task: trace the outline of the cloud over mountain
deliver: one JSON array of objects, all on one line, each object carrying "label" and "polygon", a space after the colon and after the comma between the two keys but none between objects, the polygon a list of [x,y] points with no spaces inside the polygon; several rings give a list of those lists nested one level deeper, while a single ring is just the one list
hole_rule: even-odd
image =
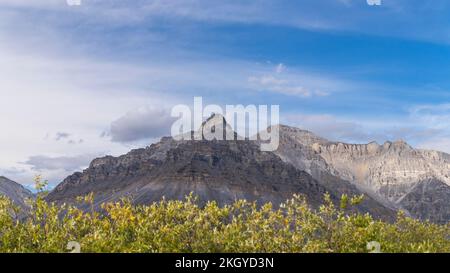
[{"label": "cloud over mountain", "polygon": [[84,155],[70,156],[58,156],[54,157],[42,155],[31,156],[28,160],[23,163],[29,165],[35,170],[38,171],[53,170],[57,170],[74,171],[79,170],[84,167],[87,167],[92,159],[96,155],[90,154],[82,154]]},{"label": "cloud over mountain", "polygon": [[111,123],[110,133],[111,140],[115,142],[124,142],[124,143],[160,137],[170,132],[170,127],[175,119],[170,116],[170,112],[165,109],[160,109],[152,107],[144,107],[127,113],[123,116]]}]

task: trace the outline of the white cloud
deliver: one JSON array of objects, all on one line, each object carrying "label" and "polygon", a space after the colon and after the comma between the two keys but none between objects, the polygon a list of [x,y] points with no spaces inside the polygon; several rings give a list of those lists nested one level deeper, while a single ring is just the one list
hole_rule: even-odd
[{"label": "white cloud", "polygon": [[428,124],[426,125],[433,128],[446,129],[450,128],[450,103],[442,103],[444,104],[424,105],[419,105],[411,108],[410,111],[411,116],[423,124]]},{"label": "white cloud", "polygon": [[[300,114],[288,114],[284,116],[283,122],[315,133],[330,140],[352,143],[368,143],[374,141],[381,143],[387,141],[404,140],[415,147],[422,148],[430,148],[442,151],[450,152],[449,145],[439,146],[439,143],[448,143],[441,140],[446,133],[444,131],[419,124],[414,120],[407,119],[394,119],[382,121],[377,119],[359,118],[353,118],[351,119],[328,114]],[[434,145],[430,145],[432,139],[440,140]]]},{"label": "white cloud", "polygon": [[418,148],[435,150],[439,151],[443,151],[449,153],[450,153],[450,134],[445,135],[447,136],[443,136],[433,137],[428,139],[418,144]]},{"label": "white cloud", "polygon": [[265,86],[278,86],[283,85],[289,83],[285,80],[279,79],[271,75],[263,75],[265,76],[257,77],[249,77],[249,82]]},{"label": "white cloud", "polygon": [[142,140],[147,140],[170,135],[170,127],[175,119],[171,117],[169,110],[155,107],[142,107],[140,108],[129,112],[112,123],[109,134],[113,142],[125,143],[134,142]]},{"label": "white cloud", "polygon": [[54,157],[41,155],[32,156],[23,164],[30,165],[33,170],[40,171],[49,171],[58,170],[70,172],[78,171],[88,166],[93,159],[99,155],[97,154],[84,154],[70,157],[68,156],[60,156]]},{"label": "white cloud", "polygon": [[[286,66],[282,64],[278,64],[273,71],[276,73],[263,73],[258,76],[252,76],[247,79],[252,88],[262,91],[265,91],[303,98],[306,98],[314,96],[328,96],[332,90],[341,90],[344,85],[343,81],[332,80],[323,76],[316,76],[312,74],[293,70],[289,73],[285,73],[286,69]],[[323,88],[330,91],[321,90]]]},{"label": "white cloud", "polygon": [[285,116],[284,120],[287,123],[300,128],[311,131],[321,136],[331,140],[340,141],[362,141],[364,142],[369,140],[370,136],[366,132],[368,131],[361,124],[351,121],[346,121],[332,115],[326,114],[315,115],[313,114],[290,114]]},{"label": "white cloud", "polygon": [[267,88],[271,91],[273,91],[282,94],[300,97],[310,97],[312,94],[312,92],[304,87],[302,86],[272,86]]},{"label": "white cloud", "polygon": [[435,150],[444,151],[450,153],[450,103],[441,103],[443,104],[438,104],[418,105],[410,109],[410,113],[411,119],[415,120],[415,123],[426,128],[430,128],[427,130],[432,130],[433,134],[428,135],[428,137],[419,142],[418,147],[426,149],[431,149]]}]

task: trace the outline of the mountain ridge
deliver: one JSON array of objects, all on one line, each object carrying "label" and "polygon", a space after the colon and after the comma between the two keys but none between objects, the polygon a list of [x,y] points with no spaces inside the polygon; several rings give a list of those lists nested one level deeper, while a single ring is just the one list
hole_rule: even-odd
[{"label": "mountain ridge", "polygon": [[20,184],[9,179],[3,176],[0,176],[0,194],[9,198],[17,205],[24,207],[26,206],[25,201],[28,198],[33,198],[34,194],[29,190]]},{"label": "mountain ridge", "polygon": [[[316,208],[323,202],[323,196],[326,192],[330,193],[332,200],[338,203],[341,194],[357,195],[362,193],[354,186],[347,182],[334,185],[317,180],[307,173],[284,161],[274,153],[261,151],[259,142],[238,139],[234,131],[235,140],[176,140],[170,137],[163,137],[160,142],[153,144],[146,148],[132,150],[127,154],[117,157],[106,156],[92,161],[89,168],[68,177],[47,196],[49,202],[73,202],[76,196],[95,192],[98,207],[103,202],[114,201],[128,195],[138,205],[160,200],[163,196],[169,199],[182,199],[191,192],[198,196],[201,202],[213,200],[222,205],[241,198],[260,203],[271,202],[276,206],[290,198],[296,193],[305,195],[311,205]],[[396,217],[394,211],[369,197],[356,208],[364,213],[369,212],[378,218],[392,220]],[[204,129],[218,133],[217,129],[230,130],[224,118],[209,118],[202,126],[200,130],[186,134],[190,136],[201,133],[205,135]]]},{"label": "mountain ridge", "polygon": [[[365,144],[352,144],[330,141],[305,130],[284,125],[277,125],[280,133],[280,144],[275,152],[261,152],[258,148],[261,143],[257,141],[239,140],[221,115],[214,115],[203,123],[200,129],[186,134],[183,136],[205,136],[205,128],[211,140],[175,140],[171,137],[163,137],[160,141],[145,148],[135,149],[124,155],[117,157],[107,156],[93,160],[88,169],[69,176],[49,194],[48,201],[72,201],[76,195],[86,194],[91,191],[99,193],[99,203],[118,199],[124,196],[131,196],[141,203],[157,201],[164,196],[179,199],[192,192],[197,193],[202,201],[215,200],[222,204],[226,203],[237,197],[247,198],[254,201],[269,201],[278,203],[292,193],[305,193],[312,201],[313,205],[318,204],[317,193],[331,192],[335,201],[342,194],[352,195],[366,194],[366,202],[357,209],[363,212],[369,212],[380,218],[384,215],[392,220],[393,211],[402,210],[414,218],[443,222],[449,221],[446,211],[450,198],[446,190],[443,194],[431,191],[449,187],[445,178],[449,175],[450,155],[441,152],[415,149],[402,140],[380,144],[373,142]],[[233,133],[235,140],[230,141],[213,139],[217,129],[222,129],[224,134]],[[291,187],[299,177],[303,177],[304,182],[314,184],[310,191],[300,187]],[[429,187],[425,187],[427,192],[420,194],[418,185],[428,180],[437,180]],[[433,210],[429,200],[429,196],[439,196],[437,210]],[[278,193],[273,193],[279,181],[285,181]],[[209,183],[208,179],[216,179]],[[274,170],[271,166],[277,166]]]},{"label": "mountain ridge", "polygon": [[[389,207],[405,210],[412,216],[421,219],[429,219],[447,223],[450,219],[445,211],[434,211],[425,198],[415,200],[422,203],[423,210],[410,213],[411,203],[407,206],[400,200],[409,200],[407,196],[415,186],[431,179],[437,180],[443,183],[442,188],[450,187],[450,155],[443,152],[420,149],[415,149],[403,140],[387,141],[382,144],[375,142],[364,144],[352,144],[327,140],[316,136],[310,132],[283,125],[279,127],[281,138],[280,148],[274,152],[286,161],[294,165],[299,169],[303,169],[314,176],[315,172],[326,172],[350,182],[366,193]],[[444,195],[437,192],[427,194],[440,196],[439,204],[434,205],[443,208],[447,208],[446,204],[450,203],[450,194]],[[308,134],[309,138],[301,137]]]}]

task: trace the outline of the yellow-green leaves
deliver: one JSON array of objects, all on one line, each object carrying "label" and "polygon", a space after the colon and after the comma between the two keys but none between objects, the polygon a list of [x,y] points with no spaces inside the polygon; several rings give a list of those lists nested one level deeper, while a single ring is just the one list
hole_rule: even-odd
[{"label": "yellow-green leaves", "polygon": [[74,206],[48,204],[41,197],[34,200],[28,210],[19,212],[10,200],[0,196],[0,252],[66,252],[68,242],[76,242],[80,244],[82,252],[326,252],[368,252],[367,242],[379,242],[381,252],[450,252],[450,226],[433,224],[412,219],[400,213],[395,224],[374,220],[371,216],[351,213],[351,206],[361,201],[362,196],[354,197],[342,196],[340,206],[336,207],[329,195],[325,195],[323,205],[317,210],[311,209],[303,196],[295,195],[278,208],[268,204],[261,206],[241,199],[227,206],[220,206],[214,201],[200,206],[197,200],[192,194],[183,201],[171,201],[165,200],[143,206],[135,206],[126,198],[119,202],[103,204],[100,212],[93,210],[94,194],[79,198],[80,206],[87,209],[82,210]]},{"label": "yellow-green leaves", "polygon": [[43,192],[47,186],[49,181],[43,180],[41,175],[36,175],[34,179],[35,184],[35,188],[39,194],[40,193]]}]

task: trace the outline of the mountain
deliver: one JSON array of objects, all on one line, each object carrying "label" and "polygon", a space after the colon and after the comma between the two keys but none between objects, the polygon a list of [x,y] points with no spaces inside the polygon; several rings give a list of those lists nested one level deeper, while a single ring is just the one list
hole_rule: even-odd
[{"label": "mountain", "polygon": [[450,221],[449,213],[450,195],[450,155],[441,152],[415,149],[403,141],[387,142],[381,145],[374,142],[366,144],[351,144],[331,141],[315,136],[313,133],[296,128],[285,126],[279,126],[280,132],[280,146],[275,153],[286,162],[293,164],[297,169],[306,171],[318,180],[327,181],[320,176],[327,175],[349,182],[378,201],[389,207],[404,210],[412,216],[419,219],[428,219],[436,222],[445,223]]},{"label": "mountain", "polygon": [[[163,137],[161,141],[146,148],[133,150],[127,154],[117,157],[109,156],[93,160],[88,169],[69,176],[47,196],[47,201],[60,203],[65,202],[72,203],[77,196],[85,195],[91,192],[95,194],[96,206],[107,201],[115,201],[125,196],[130,197],[135,204],[145,204],[160,200],[163,196],[167,199],[182,199],[192,191],[203,203],[209,200],[214,200],[221,204],[227,204],[239,199],[245,199],[259,203],[271,202],[277,206],[296,193],[304,195],[312,206],[317,208],[323,201],[323,195],[328,191],[333,201],[338,202],[341,192],[356,194],[362,193],[353,185],[348,183],[337,186],[320,182],[307,173],[284,161],[273,152],[262,152],[257,142],[242,140],[225,141],[221,140],[177,141],[170,137]],[[393,219],[396,213],[369,197],[358,207],[360,211],[372,213],[376,218]],[[223,117],[216,115],[206,121],[198,132],[191,132],[191,135],[203,134],[203,128],[215,132],[220,129],[226,134],[230,134],[230,129]]]},{"label": "mountain", "polygon": [[9,198],[16,204],[23,207],[25,206],[25,200],[28,198],[33,198],[33,193],[21,185],[5,177],[1,176],[0,177],[0,194]]},{"label": "mountain", "polygon": [[443,223],[449,222],[450,216],[450,187],[441,181],[431,178],[426,180],[422,180],[418,182],[403,196],[397,201],[402,207],[410,212],[410,214],[419,219],[424,220],[430,220],[434,222]]}]

